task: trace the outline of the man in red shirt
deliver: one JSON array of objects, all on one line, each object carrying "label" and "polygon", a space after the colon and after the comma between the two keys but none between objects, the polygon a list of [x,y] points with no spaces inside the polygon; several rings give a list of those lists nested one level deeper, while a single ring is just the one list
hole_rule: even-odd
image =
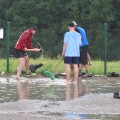
[{"label": "man in red shirt", "polygon": [[31,27],[33,28],[28,29],[22,33],[17,42],[15,46],[16,58],[19,58],[19,63],[20,61],[19,66],[17,72],[16,78],[19,78],[22,70],[24,66],[25,66],[27,73],[27,75],[30,75],[29,64],[29,58],[27,52],[30,51],[37,52],[41,50],[37,48],[34,48],[31,46],[32,38],[35,34],[36,36],[37,31],[38,31],[36,27]]}]

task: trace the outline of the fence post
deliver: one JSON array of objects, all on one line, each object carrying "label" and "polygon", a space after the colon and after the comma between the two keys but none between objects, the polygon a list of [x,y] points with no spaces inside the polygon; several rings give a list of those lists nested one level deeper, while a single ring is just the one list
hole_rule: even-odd
[{"label": "fence post", "polygon": [[7,22],[6,31],[6,42],[7,52],[6,50],[7,54],[6,53],[7,60],[7,72],[9,72],[9,63],[10,49],[10,22]]},{"label": "fence post", "polygon": [[104,75],[106,75],[107,71],[107,39],[108,41],[107,30],[108,28],[107,23],[104,23]]}]

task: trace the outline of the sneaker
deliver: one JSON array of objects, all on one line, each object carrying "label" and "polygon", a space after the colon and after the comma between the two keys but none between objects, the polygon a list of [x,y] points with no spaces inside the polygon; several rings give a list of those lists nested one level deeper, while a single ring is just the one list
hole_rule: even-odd
[{"label": "sneaker", "polygon": [[31,73],[31,76],[36,76],[36,73]]},{"label": "sneaker", "polygon": [[30,71],[29,73],[26,73],[26,76],[31,76],[31,75]]},{"label": "sneaker", "polygon": [[89,77],[90,75],[90,73],[86,73],[81,77]]}]

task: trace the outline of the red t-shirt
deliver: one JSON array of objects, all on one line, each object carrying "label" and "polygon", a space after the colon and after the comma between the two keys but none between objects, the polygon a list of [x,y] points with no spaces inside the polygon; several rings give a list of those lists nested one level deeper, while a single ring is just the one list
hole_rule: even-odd
[{"label": "red t-shirt", "polygon": [[32,40],[32,36],[33,36],[31,32],[31,29],[27,29],[29,30],[24,31],[19,38],[15,46],[16,49],[24,51],[25,46],[28,50],[29,49],[33,48],[31,45]]}]

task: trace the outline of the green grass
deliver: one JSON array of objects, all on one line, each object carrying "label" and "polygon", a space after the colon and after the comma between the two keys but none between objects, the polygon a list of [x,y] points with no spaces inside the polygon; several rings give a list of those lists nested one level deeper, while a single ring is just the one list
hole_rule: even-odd
[{"label": "green grass", "polygon": [[[104,73],[104,61],[91,60],[93,61],[91,61],[92,65],[90,67],[90,72],[94,74],[103,75]],[[119,69],[120,63],[120,61],[110,61],[112,62],[107,62],[107,72],[115,72],[120,73],[120,67]]]},{"label": "green grass", "polygon": [[[39,58],[35,59],[30,59],[30,64],[36,64],[43,63],[44,65],[36,71],[38,72],[36,73],[42,73],[47,70],[53,72],[57,73],[58,72],[64,72],[65,70],[65,66],[63,60],[56,68],[56,66],[59,62],[61,59],[57,60],[48,58]],[[9,71],[10,73],[14,73],[16,70],[19,64],[19,63],[18,59],[14,58],[10,58],[9,61]],[[1,62],[0,67],[0,72],[5,71],[5,73],[7,68],[6,63],[7,63],[5,59],[0,59],[0,64]]]},{"label": "green grass", "polygon": [[[65,66],[63,61],[60,62],[61,59],[56,59],[44,58],[40,57],[42,58],[32,59],[30,59],[30,64],[36,64],[43,63],[44,65],[36,71],[38,72],[36,73],[40,73],[43,74],[43,72],[47,70],[52,72],[54,73],[65,72]],[[104,62],[102,61],[92,60],[91,63],[92,65],[90,67],[90,71],[92,74],[96,74],[100,75],[104,74]],[[115,72],[120,73],[120,67],[119,69],[120,63],[120,61],[111,61],[113,62],[108,62],[107,65],[107,72]],[[17,67],[19,63],[18,59],[14,58],[10,58],[9,61],[10,61],[9,66],[10,73],[14,73],[15,72]],[[0,72],[5,71],[6,73],[6,60],[4,59],[0,59]],[[83,70],[85,70],[84,67]],[[59,62],[59,66],[58,64]]]}]

